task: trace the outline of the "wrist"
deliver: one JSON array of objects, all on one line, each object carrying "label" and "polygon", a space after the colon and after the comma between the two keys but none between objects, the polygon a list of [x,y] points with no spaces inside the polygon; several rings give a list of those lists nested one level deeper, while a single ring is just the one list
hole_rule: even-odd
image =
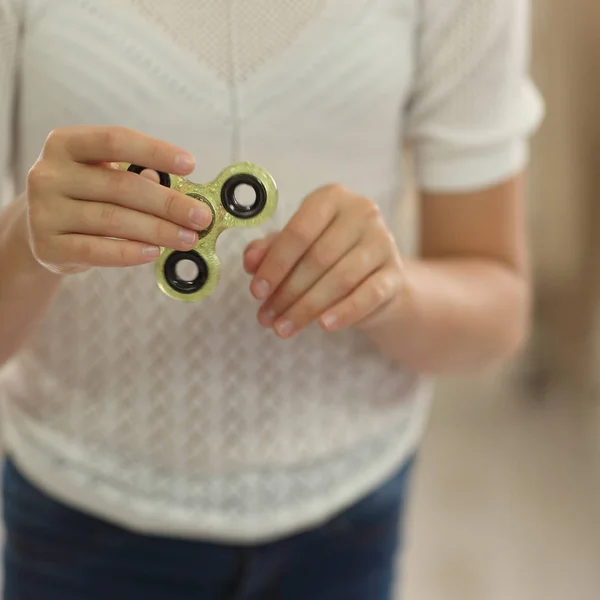
[{"label": "wrist", "polygon": [[4,262],[9,263],[6,269],[16,274],[18,278],[26,280],[43,278],[46,282],[60,281],[63,277],[51,272],[38,262],[31,247],[26,200],[23,195],[14,201],[12,205],[8,207],[5,214],[6,220],[6,227],[4,227],[1,253],[4,257]]},{"label": "wrist", "polygon": [[374,313],[360,324],[358,328],[379,350],[385,357],[408,368],[420,371],[424,369],[425,362],[423,356],[426,352],[426,341],[424,317],[421,305],[422,293],[419,272],[419,261],[414,261],[404,264],[398,274],[399,279],[396,292],[388,303]]}]

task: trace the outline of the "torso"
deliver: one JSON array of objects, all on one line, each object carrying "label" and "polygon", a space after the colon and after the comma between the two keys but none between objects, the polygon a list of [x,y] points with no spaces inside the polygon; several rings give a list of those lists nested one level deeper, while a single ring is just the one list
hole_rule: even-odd
[{"label": "torso", "polygon": [[277,214],[264,230],[227,231],[218,242],[223,277],[214,295],[195,305],[183,305],[159,293],[151,266],[127,270],[105,269],[70,277],[29,344],[0,375],[0,389],[8,400],[8,441],[33,474],[50,473],[43,483],[72,502],[142,529],[230,536],[236,531],[251,537],[296,528],[327,514],[391,472],[411,449],[425,404],[417,399],[421,379],[385,361],[363,337],[351,331],[327,335],[314,326],[292,341],[282,341],[258,326],[240,256],[246,243],[269,229],[283,227],[307,193],[324,184],[337,181],[375,200],[393,228],[402,182],[400,166],[404,107],[410,93],[417,0],[307,0],[296,2],[212,0],[130,1],[25,0],[17,150],[17,182],[21,186],[50,129],[73,124],[124,125],[178,144],[195,154],[198,166],[190,179],[206,182],[233,161],[247,160],[260,164],[275,177],[281,194]]}]

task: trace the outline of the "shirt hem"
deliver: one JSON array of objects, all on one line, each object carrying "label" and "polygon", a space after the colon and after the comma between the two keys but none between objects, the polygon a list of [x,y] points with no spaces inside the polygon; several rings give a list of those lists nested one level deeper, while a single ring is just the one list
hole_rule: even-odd
[{"label": "shirt hem", "polygon": [[183,518],[163,509],[153,511],[141,506],[133,497],[127,506],[120,500],[111,501],[104,494],[92,491],[92,487],[79,485],[53,465],[52,459],[28,443],[9,419],[5,419],[3,435],[6,451],[25,476],[44,493],[76,510],[86,513],[127,530],[143,535],[164,536],[227,543],[245,544],[264,543],[299,533],[320,525],[350,506],[382,484],[406,463],[415,451],[424,430],[429,411],[429,399],[420,397],[406,429],[398,434],[398,441],[368,469],[364,469],[344,485],[337,488],[334,494],[321,495],[305,505],[302,511],[294,510],[284,511],[271,515],[269,523],[251,516],[237,520],[229,514],[211,517],[201,523],[196,519]]}]

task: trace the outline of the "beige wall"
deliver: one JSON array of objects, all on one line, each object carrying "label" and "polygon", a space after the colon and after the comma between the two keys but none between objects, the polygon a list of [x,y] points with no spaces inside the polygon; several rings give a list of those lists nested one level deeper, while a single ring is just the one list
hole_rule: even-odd
[{"label": "beige wall", "polygon": [[532,242],[537,283],[537,329],[531,357],[542,379],[549,383],[553,379],[566,377],[576,382],[587,384],[592,379],[596,359],[592,351],[596,336],[592,335],[600,293],[600,241],[596,241],[600,232],[600,178],[599,174],[600,150],[600,4],[597,0],[534,0],[533,75],[547,102],[546,121],[534,141],[530,181]]}]

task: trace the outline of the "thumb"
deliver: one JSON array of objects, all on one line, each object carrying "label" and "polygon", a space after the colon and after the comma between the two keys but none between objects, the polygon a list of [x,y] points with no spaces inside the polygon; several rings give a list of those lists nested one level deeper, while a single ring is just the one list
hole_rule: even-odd
[{"label": "thumb", "polygon": [[274,232],[267,235],[266,237],[252,241],[245,249],[243,258],[244,264],[244,268],[248,274],[253,275],[256,271],[263,260],[278,232]]}]

